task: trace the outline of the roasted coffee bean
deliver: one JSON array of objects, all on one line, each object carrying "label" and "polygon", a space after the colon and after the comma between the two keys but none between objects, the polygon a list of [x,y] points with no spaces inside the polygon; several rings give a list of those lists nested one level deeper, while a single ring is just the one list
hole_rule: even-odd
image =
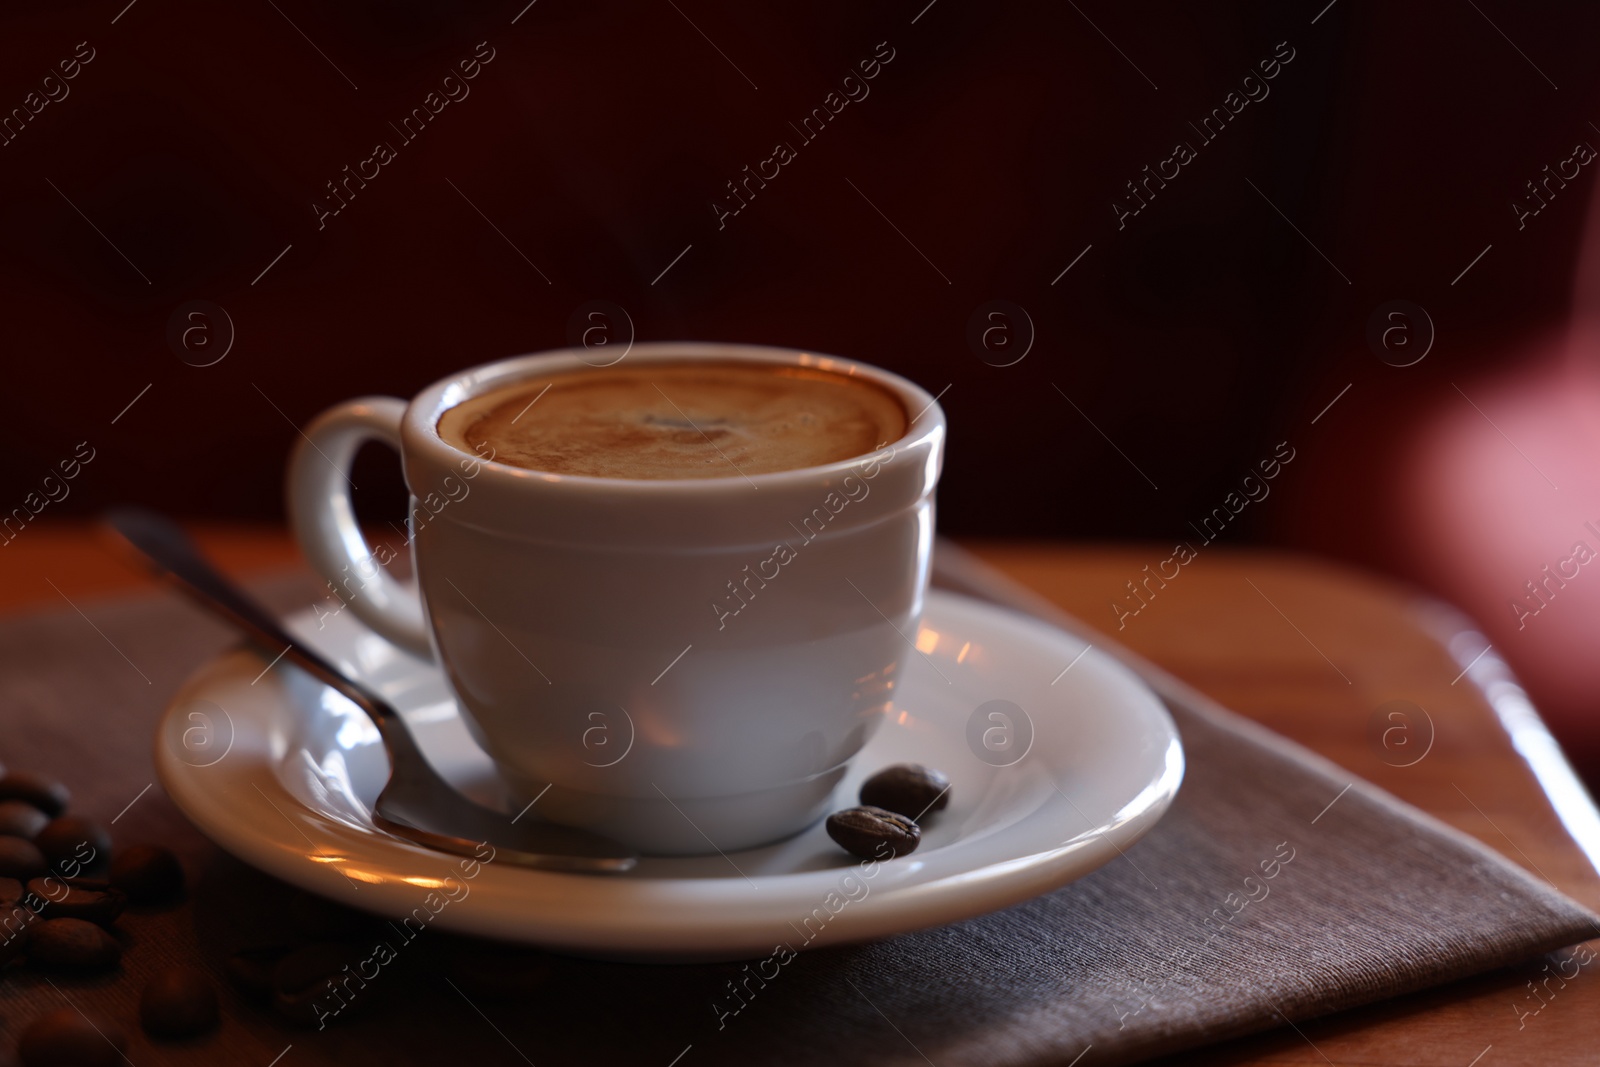
[{"label": "roasted coffee bean", "polygon": [[893,765],[873,775],[864,782],[860,791],[860,804],[882,808],[917,820],[933,812],[943,810],[949,802],[950,781],[944,773],[920,764],[907,763]]},{"label": "roasted coffee bean", "polygon": [[111,1067],[122,1063],[127,1044],[125,1033],[106,1019],[86,1017],[73,1007],[65,1006],[50,1011],[39,1017],[23,1031],[18,1044],[18,1054],[25,1067]]},{"label": "roasted coffee bean", "polygon": [[372,915],[340,904],[318,895],[302,891],[295,891],[289,901],[287,911],[296,931],[304,939],[318,941],[364,943],[379,922]]},{"label": "roasted coffee bean", "polygon": [[205,973],[191,968],[175,968],[158,973],[145,987],[140,997],[140,1022],[145,1031],[153,1037],[182,1038],[195,1036],[216,1027],[219,1017],[218,1000],[214,986]]},{"label": "roasted coffee bean", "polygon": [[47,867],[43,856],[33,842],[21,837],[0,835],[0,877],[7,877],[25,881],[46,874]]},{"label": "roasted coffee bean", "polygon": [[141,904],[166,902],[181,894],[184,884],[183,870],[176,856],[166,848],[151,844],[136,844],[115,852],[110,865],[109,878],[112,884],[124,891],[132,902]]},{"label": "roasted coffee bean", "polygon": [[8,835],[32,839],[36,837],[49,821],[49,816],[31,804],[18,800],[0,800],[0,834]]},{"label": "roasted coffee bean", "polygon": [[826,830],[832,839],[852,854],[865,858],[885,859],[905,855],[915,850],[920,841],[921,832],[916,822],[907,817],[879,807],[863,806],[834,813],[826,819]]},{"label": "roasted coffee bean", "polygon": [[327,1019],[344,1013],[345,1008],[364,1004],[370,998],[359,995],[366,984],[356,971],[365,958],[364,951],[346,943],[322,942],[310,944],[292,951],[280,961],[273,971],[273,1004],[282,1018],[300,1025],[320,1025]]},{"label": "roasted coffee bean", "polygon": [[89,819],[68,815],[50,820],[32,839],[52,868],[58,869],[71,859],[85,867],[95,866],[110,856],[112,844],[108,833],[97,823]]},{"label": "roasted coffee bean", "polygon": [[454,948],[444,959],[444,968],[454,982],[474,1001],[530,1003],[545,995],[554,973],[554,965],[551,957],[536,950],[495,947]]},{"label": "roasted coffee bean", "polygon": [[0,877],[0,909],[8,909],[22,900],[24,895],[24,885],[20,880],[9,877]]},{"label": "roasted coffee bean", "polygon": [[36,913],[20,904],[7,905],[0,913],[0,966],[25,953],[32,926],[39,921]]},{"label": "roasted coffee bean", "polygon": [[86,920],[73,918],[46,918],[33,924],[29,933],[26,951],[29,962],[42,967],[83,972],[96,972],[114,967],[120,959],[121,945],[98,926]]},{"label": "roasted coffee bean", "polygon": [[266,1001],[271,999],[273,991],[273,974],[276,967],[289,953],[290,949],[286,946],[274,946],[240,950],[229,957],[224,964],[224,971],[229,980],[241,994],[253,1000]]},{"label": "roasted coffee bean", "polygon": [[0,775],[0,801],[11,800],[24,801],[51,817],[60,815],[66,808],[70,800],[70,793],[64,784],[48,777],[23,772]]},{"label": "roasted coffee bean", "polygon": [[124,910],[128,902],[127,894],[103,880],[84,878],[64,879],[49,876],[29,881],[27,891],[46,903],[44,911],[48,918],[74,918],[86,920],[103,926],[112,923]]}]

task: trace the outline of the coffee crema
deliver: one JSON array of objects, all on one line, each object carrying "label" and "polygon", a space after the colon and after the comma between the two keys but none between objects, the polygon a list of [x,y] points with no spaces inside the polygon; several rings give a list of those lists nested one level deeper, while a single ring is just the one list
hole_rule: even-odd
[{"label": "coffee crema", "polygon": [[443,413],[436,428],[446,442],[473,455],[492,455],[495,461],[537,471],[604,478],[659,480],[737,477],[823,465],[864,455],[905,435],[908,416],[899,398],[875,382],[832,372],[787,364],[732,361],[646,362],[530,377],[473,398]]}]

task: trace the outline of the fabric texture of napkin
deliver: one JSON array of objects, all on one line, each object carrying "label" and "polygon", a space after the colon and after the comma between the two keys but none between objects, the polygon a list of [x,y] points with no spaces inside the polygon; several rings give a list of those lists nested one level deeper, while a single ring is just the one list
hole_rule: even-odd
[{"label": "fabric texture of napkin", "polygon": [[[203,966],[220,978],[223,957],[238,948],[292,938],[366,936],[324,916],[292,891],[230,859],[191,828],[154,783],[149,747],[162,706],[185,677],[235,639],[173,594],[86,603],[0,622],[0,760],[62,777],[78,794],[72,809],[110,823],[117,843],[162,840],[183,855],[193,887],[181,907],[125,914],[123,978],[77,982],[8,968],[2,1031],[10,1041],[34,1014],[69,1002],[129,1031],[131,1063],[266,1064],[282,1053],[284,1067],[326,1063],[623,1063],[683,1067],[716,1063],[1010,1065],[1124,1064],[1399,994],[1506,965],[1599,935],[1600,920],[1487,849],[1290,743],[1211,705],[1169,701],[1187,752],[1187,777],[1169,814],[1123,857],[1071,885],[1005,911],[868,945],[801,952],[768,982],[750,982],[741,965],[679,966],[612,964],[493,950],[431,930],[387,968],[362,1009],[321,1031],[287,1029],[272,1012],[224,989],[221,1031],[197,1044],[153,1047],[137,1031],[137,995],[145,977],[175,962]],[[313,581],[298,574],[258,586],[267,602],[287,611],[319,594]]]}]

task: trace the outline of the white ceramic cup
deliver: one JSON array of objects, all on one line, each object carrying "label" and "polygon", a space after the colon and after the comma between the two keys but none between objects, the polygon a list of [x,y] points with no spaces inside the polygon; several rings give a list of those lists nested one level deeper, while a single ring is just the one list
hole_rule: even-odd
[{"label": "white ceramic cup", "polygon": [[[658,361],[740,361],[816,367],[873,381],[899,397],[910,423],[906,434],[869,455],[825,465],[742,477],[640,480],[554,475],[494,462],[446,443],[436,429],[442,413],[471,397],[525,378],[590,368],[595,352],[579,348],[511,358],[467,370],[428,386],[411,401],[369,396],[331,408],[307,427],[287,471],[291,521],[306,556],[355,614],[388,640],[444,668],[472,733],[516,793],[546,819],[597,830],[651,854],[693,854],[753,847],[801,831],[829,810],[831,792],[884,714],[913,647],[928,580],[946,419],[933,396],[895,374],[837,357],[760,346],[690,343],[634,344],[625,357],[632,366]],[[400,451],[410,498],[409,536],[418,589],[411,590],[384,571],[393,550],[371,550],[355,520],[346,473],[361,443],[382,440]]]}]

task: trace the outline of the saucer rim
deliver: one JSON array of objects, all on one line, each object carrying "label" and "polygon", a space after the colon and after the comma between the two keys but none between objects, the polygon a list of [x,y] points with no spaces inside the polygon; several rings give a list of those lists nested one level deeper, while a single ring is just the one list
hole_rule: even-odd
[{"label": "saucer rim", "polygon": [[[404,914],[417,903],[418,887],[391,870],[412,863],[412,873],[454,865],[456,859],[386,835],[375,828],[349,825],[305,805],[275,771],[288,753],[271,756],[264,720],[243,774],[237,761],[208,785],[204,773],[230,761],[202,769],[182,760],[163,742],[178,711],[205,693],[257,671],[265,658],[246,648],[236,648],[205,663],[174,693],[157,726],[154,754],[158,778],[183,814],[219,847],[260,870],[309,891],[379,914]],[[515,889],[516,901],[439,911],[440,926],[452,931],[591,956],[656,960],[737,959],[762,954],[780,920],[767,908],[724,909],[714,900],[697,899],[711,882],[720,885],[735,880],[659,876],[618,878],[484,865],[495,891]],[[1186,765],[1181,739],[1165,705],[1133,671],[1090,645],[1085,654],[1141,692],[1166,740],[1159,771],[1110,817],[1054,847],[917,881],[914,868],[879,867],[892,875],[870,892],[875,901],[839,911],[810,947],[857,942],[945,924],[1003,909],[1075,881],[1122,854],[1166,815],[1181,785]],[[306,824],[329,836],[324,845],[376,856],[390,871],[357,887],[346,871],[374,876],[355,867],[316,862],[286,834],[278,838],[258,825],[237,823],[217,797],[232,788],[259,790],[268,799],[292,802]],[[1083,640],[1042,621],[981,600],[939,590],[928,591],[927,616],[964,615],[980,627],[1023,628],[1038,640],[1085,647]],[[839,879],[854,868],[847,866],[754,876],[754,881],[785,887],[811,874]],[[636,913],[581,903],[596,896],[652,904]],[[275,685],[274,710],[293,702]],[[1044,818],[1042,809],[1022,817],[1024,822]],[[283,819],[301,835],[305,833],[284,813]],[[541,915],[547,905],[562,914]]]}]

